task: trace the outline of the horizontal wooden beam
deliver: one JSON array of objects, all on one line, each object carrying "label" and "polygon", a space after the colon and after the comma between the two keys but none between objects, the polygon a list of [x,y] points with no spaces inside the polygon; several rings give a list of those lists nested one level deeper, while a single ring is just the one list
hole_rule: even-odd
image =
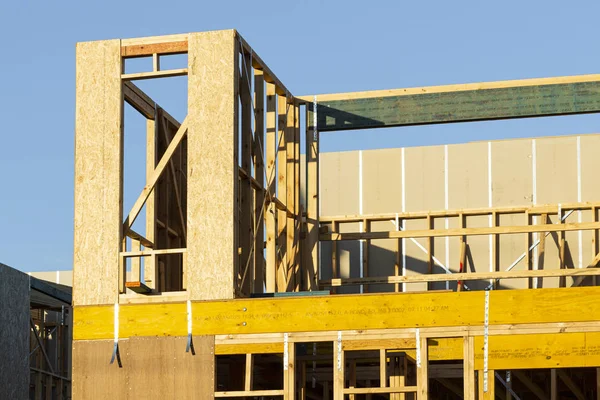
[{"label": "horizontal wooden beam", "polygon": [[336,232],[320,234],[320,241],[326,241],[359,240],[364,239],[386,239],[409,238],[434,237],[472,236],[496,234],[512,234],[542,232],[556,232],[600,229],[600,222],[584,222],[582,223],[544,224],[520,226],[502,226],[475,228],[461,228],[418,230],[412,230],[381,232],[359,232],[337,233]]},{"label": "horizontal wooden beam", "polygon": [[[223,335],[288,332],[313,332],[335,330],[386,329],[394,328],[482,326],[484,321],[484,291],[440,292],[315,296],[192,302],[193,328],[195,335]],[[571,288],[524,290],[501,290],[489,292],[490,300],[489,325],[500,324],[544,323],[555,322],[580,322],[600,320],[600,310],[596,300],[600,294],[600,287],[577,287]],[[169,304],[123,304],[120,308],[120,337],[143,336],[187,336],[187,304],[183,301]],[[74,335],[76,340],[109,339],[113,337],[113,306],[85,306],[74,308]]]},{"label": "horizontal wooden beam", "polygon": [[319,283],[320,287],[331,287],[355,285],[374,284],[416,283],[427,282],[467,281],[471,280],[503,279],[511,279],[541,277],[580,277],[600,275],[600,269],[593,268],[589,269],[580,269],[541,270],[507,271],[463,273],[419,275],[396,276],[380,277],[354,278],[339,278],[320,280]]},{"label": "horizontal wooden beam", "polygon": [[281,396],[286,394],[284,390],[251,390],[247,391],[225,391],[215,392],[214,395],[215,398],[221,398],[226,397],[224,398],[237,397],[248,397],[271,396]]},{"label": "horizontal wooden beam", "polygon": [[[327,131],[459,122],[591,113],[600,112],[600,75],[586,75],[580,76],[483,83],[402,89],[381,91],[318,96],[318,131]],[[311,96],[304,96],[308,106],[309,112],[312,113]]]},{"label": "horizontal wooden beam", "polygon": [[344,394],[380,394],[403,393],[416,393],[418,387],[414,386],[405,386],[403,387],[390,387],[368,388],[344,388],[343,391]]},{"label": "horizontal wooden beam", "polygon": [[121,77],[122,81],[140,80],[159,78],[181,76],[187,75],[187,68],[181,68],[183,69],[163,70],[159,71],[143,72],[138,73],[122,74]]},{"label": "horizontal wooden beam", "polygon": [[120,255],[127,258],[132,257],[142,257],[155,255],[178,254],[183,254],[188,250],[185,248],[172,248],[170,249],[143,250],[137,251],[121,252]]},{"label": "horizontal wooden beam", "polygon": [[397,216],[400,219],[425,219],[429,217],[438,218],[444,217],[475,216],[498,214],[513,214],[526,213],[530,215],[553,214],[558,214],[559,209],[565,212],[573,210],[591,210],[594,208],[600,208],[600,202],[580,202],[576,203],[564,203],[559,206],[558,204],[551,204],[527,206],[494,207],[441,210],[430,210],[411,212],[388,213],[320,216],[318,222],[325,223],[337,222],[342,223],[364,222],[365,220],[372,221],[394,221]]},{"label": "horizontal wooden beam", "polygon": [[185,54],[188,50],[188,42],[187,39],[177,41],[160,43],[136,44],[121,47],[121,58],[131,58],[152,56],[153,54],[164,55]]}]

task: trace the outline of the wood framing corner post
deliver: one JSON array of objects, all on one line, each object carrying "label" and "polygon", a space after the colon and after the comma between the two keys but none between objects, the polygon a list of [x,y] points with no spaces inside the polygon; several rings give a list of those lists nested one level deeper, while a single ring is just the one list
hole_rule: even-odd
[{"label": "wood framing corner post", "polygon": [[113,304],[118,296],[119,286],[119,258],[122,230],[122,180],[123,136],[122,127],[123,105],[121,83],[121,40],[102,41],[78,43],[76,50],[76,108],[74,230],[73,305]]},{"label": "wood framing corner post", "polygon": [[233,30],[189,34],[188,43],[188,199],[188,239],[187,243],[188,287],[190,298],[196,300],[230,299],[234,297],[234,274],[238,269],[238,214],[237,207],[238,169],[237,157],[238,139],[238,99],[239,51],[237,33]]}]

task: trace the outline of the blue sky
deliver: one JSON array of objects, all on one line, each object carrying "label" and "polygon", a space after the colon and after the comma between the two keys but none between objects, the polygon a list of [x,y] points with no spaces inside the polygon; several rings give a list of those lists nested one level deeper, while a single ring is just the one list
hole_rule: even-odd
[{"label": "blue sky", "polygon": [[[2,0],[0,4],[0,35],[3,39],[0,66],[0,261],[24,271],[70,269],[72,265],[73,222],[73,166],[75,75],[75,43],[81,41],[144,36],[233,28],[238,30],[293,93],[299,95],[595,73],[599,72],[600,54],[598,50],[600,1],[588,1],[368,1],[210,1],[60,1]],[[436,144],[519,137],[599,132],[600,115],[582,116],[333,133],[322,136],[322,150],[333,151]],[[176,115],[185,115],[184,102],[170,101],[177,94],[164,85],[151,88]]]}]

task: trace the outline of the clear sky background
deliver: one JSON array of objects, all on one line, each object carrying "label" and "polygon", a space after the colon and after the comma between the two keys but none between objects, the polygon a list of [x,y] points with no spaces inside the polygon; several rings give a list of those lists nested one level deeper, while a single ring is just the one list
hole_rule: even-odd
[{"label": "clear sky background", "polygon": [[[0,0],[0,117],[0,262],[25,271],[71,269],[73,240],[73,179],[75,99],[75,42],[82,41],[145,36],[236,28],[293,93],[299,95],[596,73],[600,72],[600,1],[360,1],[173,1]],[[600,115],[487,122],[323,134],[322,151],[337,151],[436,144],[507,138],[600,132]],[[185,86],[156,85],[148,90],[177,117],[185,116]],[[125,119],[135,119],[127,111]],[[143,125],[133,120],[131,127]],[[135,178],[125,177],[125,184]]]}]

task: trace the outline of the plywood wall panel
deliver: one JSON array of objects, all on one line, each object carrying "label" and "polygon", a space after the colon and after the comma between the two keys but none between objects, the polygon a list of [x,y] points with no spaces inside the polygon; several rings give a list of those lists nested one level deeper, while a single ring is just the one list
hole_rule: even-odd
[{"label": "plywood wall panel", "polygon": [[235,30],[209,32],[189,34],[188,43],[188,225],[187,255],[188,289],[191,299],[228,299],[234,297],[234,271],[238,258],[237,254],[236,229],[237,224],[236,195],[238,168],[236,159],[237,125],[237,88],[235,79],[238,59]]},{"label": "plywood wall panel", "polygon": [[108,304],[114,303],[118,294],[119,258],[122,218],[122,135],[122,110],[120,40],[78,43],[76,51],[76,109],[74,231],[74,280],[73,305]]},{"label": "plywood wall panel", "polygon": [[72,388],[73,398],[85,400],[86,399],[114,398],[123,399],[164,399],[168,398],[205,400],[214,398],[214,336],[197,336],[193,338],[196,355],[185,353],[187,337],[138,337],[119,341],[119,346],[123,368],[109,362],[113,347],[113,340],[84,341],[74,341],[73,346],[74,361]]},{"label": "plywood wall panel", "polygon": [[29,364],[29,334],[30,330],[29,323],[29,310],[30,306],[29,291],[29,280],[27,275],[21,272],[0,263],[0,370],[0,385],[2,396],[8,399],[25,399],[29,397],[29,379],[30,375]]}]

